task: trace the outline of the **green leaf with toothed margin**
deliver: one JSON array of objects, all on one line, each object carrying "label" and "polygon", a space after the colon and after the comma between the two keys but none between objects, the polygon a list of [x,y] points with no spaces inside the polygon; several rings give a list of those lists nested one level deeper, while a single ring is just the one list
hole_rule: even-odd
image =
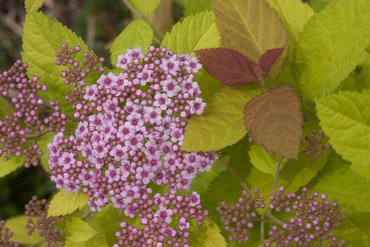
[{"label": "green leaf with toothed margin", "polygon": [[70,192],[63,190],[59,190],[54,196],[50,202],[49,208],[48,211],[48,216],[61,216],[70,214],[79,209],[82,209],[87,203],[88,198],[86,194],[82,193],[78,193]]},{"label": "green leaf with toothed margin", "polygon": [[118,56],[125,53],[127,49],[140,47],[142,49],[143,53],[147,53],[148,48],[152,42],[154,34],[152,29],[149,24],[142,20],[136,19],[129,24],[114,40],[110,48],[111,58],[111,63],[115,66],[118,60]]},{"label": "green leaf with toothed margin", "polygon": [[365,49],[369,45],[370,29],[370,5],[368,0],[339,0],[332,1],[319,13],[308,21],[300,37],[295,58],[295,69],[297,73],[297,78],[303,97],[308,100],[314,100],[327,95],[337,88],[350,72],[354,70],[357,64],[361,62],[366,54]]},{"label": "green leaf with toothed margin", "polygon": [[263,92],[263,88],[257,85],[249,85],[246,86],[235,88],[224,87],[210,98],[204,112],[201,116],[197,116],[191,117],[186,127],[183,149],[189,151],[208,151],[219,150],[235,143],[244,137],[247,132],[244,126],[243,120],[244,116],[244,107],[247,102],[255,96]]},{"label": "green leaf with toothed margin", "polygon": [[215,48],[220,46],[220,36],[215,23],[214,13],[210,11],[203,11],[191,16],[187,17],[182,21],[173,26],[172,30],[168,33],[167,33],[162,42],[162,46],[173,51],[178,54],[192,53],[197,50],[208,48]]},{"label": "green leaf with toothed margin", "polygon": [[81,38],[80,38],[72,31],[56,20],[49,17],[39,12],[27,13],[23,27],[22,60],[28,64],[27,76],[30,78],[37,75],[40,79],[40,83],[48,86],[48,90],[45,92],[40,92],[39,95],[47,100],[60,101],[62,107],[67,113],[72,111],[69,104],[64,97],[71,91],[70,87],[65,85],[64,80],[60,75],[62,71],[67,68],[64,66],[59,66],[55,64],[56,58],[56,52],[60,51],[62,43],[66,43],[73,47],[79,45],[82,49],[74,58],[77,62],[83,62],[83,53],[88,51],[88,47]]}]

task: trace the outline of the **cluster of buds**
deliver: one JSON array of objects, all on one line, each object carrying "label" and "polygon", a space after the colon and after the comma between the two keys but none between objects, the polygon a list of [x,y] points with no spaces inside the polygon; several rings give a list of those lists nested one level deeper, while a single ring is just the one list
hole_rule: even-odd
[{"label": "cluster of buds", "polygon": [[307,142],[308,142],[307,147],[304,152],[309,157],[313,160],[315,160],[321,156],[322,156],[325,150],[331,149],[331,145],[329,143],[325,143],[324,140],[324,132],[321,130],[317,130],[313,129],[311,135],[306,135],[305,138]]},{"label": "cluster of buds", "polygon": [[[61,72],[61,76],[65,79],[65,85],[72,85],[72,92],[66,96],[66,100],[72,103],[78,102],[82,99],[84,87],[86,86],[86,79],[89,74],[97,71],[100,75],[104,72],[104,68],[102,64],[104,62],[104,58],[98,56],[93,52],[84,52],[83,57],[78,53],[82,50],[80,46],[76,46],[72,48],[69,48],[67,43],[63,43],[60,51],[56,55],[57,59],[56,62],[57,65],[65,66],[67,69]],[[82,59],[82,63],[78,62]]]},{"label": "cluster of buds", "polygon": [[34,76],[31,80],[26,77],[27,64],[17,61],[9,70],[0,74],[0,97],[7,98],[14,108],[12,114],[5,115],[4,119],[0,119],[0,155],[4,160],[8,160],[11,155],[18,157],[24,155],[25,159],[24,166],[27,167],[38,164],[38,157],[43,154],[35,142],[29,142],[30,139],[36,139],[48,131],[56,131],[54,132],[64,131],[64,127],[66,123],[66,115],[62,113],[58,103],[54,102],[46,104],[42,98],[38,97],[38,92],[47,90],[47,87],[38,83],[38,78]]},{"label": "cluster of buds", "polygon": [[10,228],[5,227],[5,222],[4,220],[0,220],[0,246],[9,247],[20,247],[20,244],[11,240],[13,233],[8,229]]},{"label": "cluster of buds", "polygon": [[257,209],[265,207],[264,199],[259,196],[259,192],[256,188],[253,195],[247,191],[242,191],[242,197],[239,198],[236,204],[232,205],[228,205],[226,202],[222,202],[220,206],[216,208],[219,213],[221,221],[225,224],[225,229],[229,234],[229,241],[234,241],[241,244],[249,240],[248,230],[252,229],[254,226],[253,222],[257,220]]},{"label": "cluster of buds", "polygon": [[[272,223],[269,233],[269,239],[264,243],[267,247],[271,246],[288,247],[292,245],[305,247],[314,246],[320,246],[324,243],[331,247],[340,247],[345,245],[345,241],[339,241],[331,230],[338,227],[345,216],[341,212],[337,203],[329,201],[326,194],[320,194],[315,192],[308,196],[307,188],[303,188],[300,194],[292,193],[286,194],[284,187],[280,187],[278,191],[270,197],[270,201],[268,208]],[[254,197],[245,190],[242,196],[235,205],[230,206],[223,202],[217,209],[221,215],[221,220],[225,225],[225,230],[230,233],[229,240],[237,242],[240,244],[245,243],[248,239],[248,230],[254,227],[253,221],[259,221],[256,209],[265,207],[264,199],[260,198],[256,192]],[[283,219],[274,218],[273,213],[277,214]]]},{"label": "cluster of buds", "polygon": [[266,246],[273,246],[275,245],[284,247],[293,244],[304,247],[315,246],[322,246],[323,241],[330,246],[345,246],[345,241],[338,241],[336,237],[331,230],[338,227],[345,216],[341,212],[339,206],[336,202],[329,201],[326,194],[320,194],[315,192],[308,196],[307,188],[303,188],[300,195],[296,195],[295,193],[285,194],[282,186],[276,193],[270,197],[270,206],[271,212],[284,212],[287,214],[285,223],[281,225],[273,225],[269,233],[269,241],[266,242]]},{"label": "cluster of buds", "polygon": [[114,207],[127,209],[142,197],[147,196],[151,193],[151,184],[168,185],[177,189],[187,189],[198,173],[208,170],[217,157],[214,152],[186,152],[181,149],[184,136],[184,131],[188,118],[195,114],[200,115],[203,111],[205,104],[200,97],[200,88],[194,80],[194,74],[202,67],[196,59],[187,55],[177,55],[163,48],[156,48],[152,46],[145,57],[140,48],[128,50],[124,55],[119,55],[117,66],[122,69],[122,73],[102,75],[95,84],[86,87],[83,99],[75,105],[74,117],[81,120],[72,136],[67,137],[62,133],[58,133],[49,147],[50,153],[49,167],[52,174],[51,180],[55,182],[58,188],[64,188],[68,191],[82,191],[89,196],[89,205],[92,211],[99,210],[111,201]]},{"label": "cluster of buds", "polygon": [[[45,243],[47,247],[55,247],[64,246],[64,233],[57,228],[57,223],[64,220],[64,217],[59,217],[47,216],[48,202],[44,199],[40,200],[34,195],[25,207],[25,215],[30,217],[26,225],[26,229],[28,229],[28,235],[30,236],[37,230],[39,235],[45,239]],[[38,219],[34,219],[35,216]]]},{"label": "cluster of buds", "polygon": [[132,225],[125,221],[121,222],[121,230],[115,233],[118,240],[114,247],[126,246],[149,247],[174,246],[189,246],[189,231],[191,224],[195,224],[199,226],[203,225],[203,218],[208,215],[207,211],[202,210],[202,206],[200,202],[200,198],[198,194],[194,192],[189,196],[176,195],[176,190],[171,188],[170,192],[163,195],[157,194],[152,198],[142,198],[132,205],[129,210],[132,218],[140,218],[140,224]]}]

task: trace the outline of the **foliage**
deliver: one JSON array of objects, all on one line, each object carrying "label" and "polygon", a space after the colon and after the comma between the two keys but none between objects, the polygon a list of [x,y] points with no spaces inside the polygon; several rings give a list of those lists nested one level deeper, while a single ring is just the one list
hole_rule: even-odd
[{"label": "foliage", "polygon": [[[196,246],[279,246],[282,236],[295,236],[296,245],[304,246],[305,233],[315,224],[334,223],[320,231],[313,242],[342,246],[345,239],[348,246],[370,246],[367,228],[370,217],[370,90],[370,56],[368,52],[370,37],[370,6],[367,0],[302,1],[298,0],[185,0],[177,1],[183,8],[183,17],[165,33],[159,26],[165,0],[146,1],[124,0],[135,17],[106,47],[111,59],[102,68],[94,67],[102,62],[76,33],[42,12],[44,0],[26,0],[22,40],[22,61],[28,64],[27,73],[29,80],[20,76],[14,69],[0,74],[0,131],[19,141],[19,148],[8,157],[3,151],[10,148],[4,136],[0,141],[0,179],[21,168],[28,153],[36,152],[39,156],[39,164],[56,187],[50,200],[27,204],[24,214],[0,222],[0,246],[10,239],[25,246],[46,246],[53,237],[67,246],[120,246],[145,243],[149,246],[171,246],[181,242]],[[21,107],[26,99],[39,106],[37,111],[29,113],[41,122],[63,125],[59,128],[40,128],[25,136],[21,129],[24,124],[14,127],[9,119],[23,113]],[[31,92],[19,93],[23,84],[37,82],[46,87],[37,94]],[[303,212],[305,224],[302,228],[291,219]],[[320,216],[318,222],[312,224],[310,214]],[[226,208],[237,209],[238,215],[233,217]],[[29,120],[34,126],[45,126]],[[63,238],[53,233],[64,232]],[[31,142],[34,150],[26,149]],[[297,208],[303,209],[295,215]]]}]

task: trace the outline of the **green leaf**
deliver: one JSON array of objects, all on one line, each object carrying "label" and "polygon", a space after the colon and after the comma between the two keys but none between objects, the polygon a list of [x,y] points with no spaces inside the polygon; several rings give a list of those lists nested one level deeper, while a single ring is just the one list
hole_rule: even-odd
[{"label": "green leaf", "polygon": [[[33,245],[37,244],[44,241],[43,237],[38,236],[39,231],[36,229],[34,233],[30,236],[27,235],[28,230],[24,227],[27,223],[27,222],[30,217],[24,215],[20,215],[6,220],[5,227],[9,228],[13,233],[14,234],[11,240],[22,244]],[[33,217],[34,221],[38,219],[34,217]]]},{"label": "green leaf", "polygon": [[206,192],[212,181],[224,171],[226,170],[226,168],[221,160],[216,160],[212,165],[210,170],[205,172],[204,173],[199,175],[195,178],[191,184],[189,191],[195,191],[200,195]]},{"label": "green leaf", "polygon": [[26,17],[23,28],[23,45],[22,60],[29,65],[27,72],[27,74],[30,78],[36,75],[40,78],[40,82],[48,86],[48,91],[40,93],[40,96],[47,100],[60,101],[63,108],[69,105],[64,98],[69,92],[70,88],[64,84],[64,79],[60,75],[65,68],[64,66],[58,66],[55,64],[56,58],[56,52],[60,50],[63,43],[67,43],[73,46],[80,45],[81,51],[76,55],[75,60],[79,62],[83,62],[83,53],[88,51],[87,45],[77,35],[57,21],[39,12],[33,12],[26,15]]},{"label": "green leaf", "polygon": [[0,118],[3,119],[4,117],[5,116],[13,113],[14,112],[14,108],[10,102],[5,98],[2,96],[0,96]]},{"label": "green leaf", "polygon": [[256,144],[252,144],[249,151],[248,152],[250,161],[253,166],[262,172],[267,174],[274,175],[276,170],[276,160],[261,146]]},{"label": "green leaf", "polygon": [[202,227],[194,229],[194,231],[191,231],[190,236],[190,246],[214,247],[225,247],[228,245],[227,244],[224,238],[220,232],[222,232],[221,231],[218,226],[214,222],[209,219],[205,219],[204,225]]},{"label": "green leaf", "polygon": [[[287,48],[288,40],[288,34],[278,15],[272,10],[265,0],[216,0],[214,3],[214,9],[216,16],[216,23],[222,37],[222,41],[223,47],[233,49],[240,52],[252,61],[257,62],[261,55],[268,50],[276,48]],[[276,75],[281,71],[285,62],[287,53],[287,49],[284,52],[278,60],[273,69],[273,74]]]},{"label": "green leaf", "polygon": [[308,21],[300,38],[296,56],[296,67],[298,78],[298,83],[305,98],[311,100],[319,98],[328,94],[338,87],[340,84],[363,58],[365,54],[364,50],[369,43],[370,29],[370,5],[368,0],[360,0],[356,1],[350,0],[340,0],[330,2],[320,13]]},{"label": "green leaf", "polygon": [[9,159],[10,160],[4,161],[1,156],[0,159],[0,178],[5,176],[9,174],[22,166],[24,162],[24,158],[23,156],[21,157],[10,156]]},{"label": "green leaf", "polygon": [[153,38],[153,31],[149,24],[142,20],[136,19],[129,24],[115,39],[110,49],[112,66],[117,64],[118,56],[125,53],[127,49],[141,47],[144,53],[147,53],[147,50],[151,43]]},{"label": "green leaf", "polygon": [[82,209],[87,203],[88,198],[86,194],[80,193],[69,192],[64,190],[60,190],[55,194],[53,198],[50,202],[48,213],[48,216],[60,216],[70,214],[79,209]]},{"label": "green leaf", "polygon": [[[328,154],[326,153],[315,161],[313,161],[304,154],[301,154],[297,160],[288,160],[284,168],[280,170],[278,184],[280,186],[284,186],[287,192],[293,192],[297,191],[301,187],[306,185],[316,176],[318,172],[322,170],[326,163],[328,158]],[[261,196],[265,197],[271,195],[273,187],[274,176],[269,174],[264,173],[260,171],[253,167],[251,173],[247,179],[250,184],[252,188],[259,188]]]},{"label": "green leaf", "polygon": [[260,86],[254,85],[245,86],[236,88],[231,88],[225,87],[213,95],[205,109],[204,113],[200,116],[195,116],[190,119],[186,127],[183,149],[189,151],[204,151],[219,150],[235,143],[245,136],[247,132],[244,126],[243,119],[243,112],[245,104],[253,97],[264,91]]},{"label": "green leaf", "polygon": [[40,157],[40,161],[42,166],[46,172],[50,172],[48,166],[49,164],[50,152],[47,146],[47,145],[53,141],[53,136],[54,138],[55,133],[52,132],[42,136],[41,138],[37,140],[37,145],[38,143],[39,147],[43,153],[44,154]]},{"label": "green leaf", "polygon": [[366,178],[362,177],[351,170],[348,164],[343,163],[343,161],[336,159],[330,159],[329,165],[322,171],[322,176],[309,188],[313,191],[315,191],[328,194],[329,199],[337,201],[340,205],[342,210],[350,213],[356,211],[370,213],[369,204],[370,206],[370,181],[367,181]]},{"label": "green leaf", "polygon": [[65,220],[64,228],[65,236],[67,241],[71,241],[75,243],[85,242],[89,240],[98,233],[92,226],[90,226],[88,222],[86,222],[79,218],[75,217],[70,217]]},{"label": "green leaf", "polygon": [[185,6],[184,15],[186,17],[197,13],[203,11],[208,10],[212,10],[212,0],[187,0],[187,2]]},{"label": "green leaf", "polygon": [[217,29],[214,19],[214,13],[210,11],[204,11],[192,16],[187,17],[182,21],[173,26],[171,32],[166,34],[162,43],[162,46],[167,48],[173,51],[178,54],[191,53],[196,50],[208,48],[215,48],[220,46],[220,36]]},{"label": "green leaf", "polygon": [[159,5],[161,2],[161,0],[129,0],[129,1],[136,10],[137,10],[144,15],[148,17],[152,15],[152,14]]},{"label": "green leaf", "polygon": [[370,91],[368,90],[361,93],[357,92],[341,92],[321,99],[316,101],[316,108],[318,116],[320,120],[320,126],[329,138],[329,142],[337,152],[339,154],[346,160],[352,162],[351,168],[370,179],[370,166],[369,162],[370,152]]},{"label": "green leaf", "polygon": [[354,212],[350,214],[346,214],[346,218],[342,222],[340,227],[335,231],[335,235],[340,239],[344,239],[346,242],[346,246],[351,247],[356,247],[360,246],[365,247],[370,247],[370,213],[363,214]]},{"label": "green leaf", "polygon": [[295,42],[298,42],[301,33],[304,27],[307,22],[314,14],[313,9],[307,4],[300,0],[266,0],[270,5],[278,14],[282,20],[291,37],[293,37]]},{"label": "green leaf", "polygon": [[123,217],[118,214],[118,210],[115,208],[110,204],[102,209],[101,211],[94,214],[90,224],[96,228],[96,227],[100,227],[102,230],[109,246],[113,246],[113,245],[117,240],[114,233],[118,231],[120,227],[120,223],[123,219]]},{"label": "green leaf", "polygon": [[39,10],[43,4],[45,0],[25,0],[25,8],[27,13],[29,13],[34,12]]}]

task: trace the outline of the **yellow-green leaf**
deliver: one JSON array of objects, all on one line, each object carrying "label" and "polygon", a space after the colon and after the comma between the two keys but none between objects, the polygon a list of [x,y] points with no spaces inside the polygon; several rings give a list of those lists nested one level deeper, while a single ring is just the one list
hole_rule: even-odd
[{"label": "yellow-green leaf", "polygon": [[285,26],[292,38],[294,38],[295,42],[298,42],[301,33],[304,27],[307,22],[314,14],[313,9],[306,3],[300,0],[266,0],[270,5],[278,14],[282,20]]},{"label": "yellow-green leaf", "polygon": [[72,46],[80,45],[82,51],[74,57],[76,61],[83,62],[83,53],[88,51],[88,48],[84,41],[73,32],[58,21],[47,16],[39,12],[33,12],[26,15],[26,16],[23,28],[23,42],[22,46],[23,50],[22,55],[22,60],[28,64],[27,75],[31,78],[36,75],[40,78],[40,82],[48,86],[48,91],[39,94],[47,100],[60,100],[62,107],[69,106],[64,97],[71,91],[69,87],[65,85],[64,80],[60,75],[62,71],[66,69],[64,66],[58,66],[55,64],[56,58],[56,52],[60,51],[62,43],[66,43]]},{"label": "yellow-green leaf", "polygon": [[[28,230],[24,227],[27,223],[27,222],[30,217],[24,215],[20,215],[6,220],[5,226],[10,229],[13,233],[14,234],[11,240],[23,244],[34,245],[44,241],[44,239],[40,236],[38,235],[39,231],[37,230],[30,236],[27,235]],[[36,219],[38,218],[34,217],[34,221],[38,220]]]},{"label": "yellow-green leaf", "polygon": [[24,162],[24,158],[23,156],[21,157],[10,156],[9,160],[5,161],[2,159],[2,155],[0,158],[0,178],[5,176],[9,174],[22,166]]},{"label": "yellow-green leaf", "polygon": [[43,153],[44,154],[40,157],[40,161],[42,166],[46,172],[50,172],[48,166],[48,164],[50,156],[50,152],[47,145],[53,141],[53,138],[55,134],[54,131],[43,136],[37,140],[37,145],[38,143],[39,147]]},{"label": "yellow-green leaf", "polygon": [[113,65],[117,64],[118,56],[125,53],[127,49],[141,47],[144,53],[147,53],[147,50],[151,43],[153,38],[153,31],[149,24],[142,20],[136,19],[129,24],[115,39],[110,49],[112,66]]},{"label": "yellow-green leaf", "polygon": [[191,16],[187,17],[181,22],[177,23],[172,29],[171,32],[166,34],[162,43],[162,46],[167,48],[173,51],[178,54],[191,53],[197,50],[207,48],[214,48],[219,47],[220,43],[220,36],[217,29],[214,18],[214,13],[210,11],[204,11]]},{"label": "yellow-green leaf", "polygon": [[[278,15],[273,11],[265,0],[214,0],[214,9],[216,16],[216,22],[222,38],[222,43],[223,47],[233,49],[240,52],[251,60],[257,62],[261,55],[265,53],[268,50],[276,48],[287,48],[288,44],[288,35],[286,30]],[[274,66],[272,72],[275,75],[281,71],[285,62],[287,53],[287,49],[286,49]]]},{"label": "yellow-green leaf", "polygon": [[337,152],[339,154],[345,159],[353,163],[352,164],[351,168],[370,179],[370,161],[369,163],[370,151],[370,90],[361,92],[363,93],[346,91],[328,96],[316,101],[316,107],[318,116],[320,120],[320,125],[329,138],[329,142]]},{"label": "yellow-green leaf", "polygon": [[39,10],[43,4],[45,0],[25,0],[25,8],[27,13],[29,13],[34,12]]},{"label": "yellow-green leaf", "polygon": [[346,163],[341,160],[331,156],[327,165],[323,171],[322,176],[310,187],[312,191],[315,191],[328,194],[330,200],[335,200],[340,204],[342,211],[347,213],[358,212],[363,212],[370,213],[370,181],[352,171]]},{"label": "yellow-green leaf", "polygon": [[0,119],[3,119],[5,115],[8,115],[13,113],[14,112],[14,108],[8,100],[2,96],[0,96]]},{"label": "yellow-green leaf", "polygon": [[161,0],[129,0],[129,1],[135,9],[136,9],[141,13],[146,16],[151,16],[154,11],[159,5],[161,2]]},{"label": "yellow-green leaf", "polygon": [[[250,149],[248,152],[250,161],[253,166],[259,170],[267,174],[274,175],[276,170],[277,164],[276,160],[261,146],[256,144],[252,144],[251,146],[250,144]],[[282,164],[286,164],[285,160]]]},{"label": "yellow-green leaf", "polygon": [[221,233],[221,231],[217,225],[212,221],[209,219],[205,219],[204,225],[202,227],[194,229],[191,233],[190,236],[190,246],[215,247],[225,247],[228,245],[227,244],[224,238]]},{"label": "yellow-green leaf", "polygon": [[89,223],[84,221],[81,219],[77,217],[69,217],[71,218],[67,218],[64,224],[64,229],[66,240],[71,242],[78,243],[82,242],[83,243],[89,240],[93,237],[98,233],[93,227],[89,225]]},{"label": "yellow-green leaf", "polygon": [[60,190],[55,194],[53,198],[50,202],[48,213],[48,216],[60,216],[70,214],[79,209],[82,209],[87,203],[88,198],[86,194],[80,193],[69,192],[64,190]]},{"label": "yellow-green leaf", "polygon": [[368,46],[370,34],[370,5],[368,0],[339,0],[332,1],[318,14],[308,21],[300,37],[299,44],[296,55],[296,67],[298,78],[298,83],[305,98],[311,100],[319,98],[328,94],[338,87],[340,84],[364,57],[365,53],[364,49]]},{"label": "yellow-green leaf", "polygon": [[201,116],[195,116],[190,119],[186,127],[183,149],[189,151],[204,151],[219,150],[235,143],[245,136],[247,132],[244,126],[243,119],[243,112],[245,104],[253,97],[264,91],[260,86],[254,85],[246,86],[235,88],[224,87],[210,98],[204,112]]}]

